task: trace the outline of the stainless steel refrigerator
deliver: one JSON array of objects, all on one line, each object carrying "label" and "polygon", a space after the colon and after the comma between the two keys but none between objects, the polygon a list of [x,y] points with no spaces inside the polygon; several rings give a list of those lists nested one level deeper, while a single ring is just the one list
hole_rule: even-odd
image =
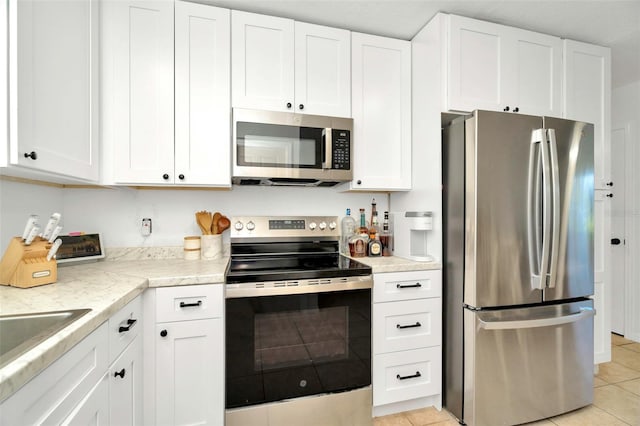
[{"label": "stainless steel refrigerator", "polygon": [[588,297],[594,293],[593,236],[594,179],[593,170],[593,125],[555,118],[476,110],[472,115],[455,119],[443,128],[443,211],[444,233],[443,262],[444,274],[444,406],[464,424],[481,426],[514,425],[554,416],[590,404],[593,399],[593,303]]}]

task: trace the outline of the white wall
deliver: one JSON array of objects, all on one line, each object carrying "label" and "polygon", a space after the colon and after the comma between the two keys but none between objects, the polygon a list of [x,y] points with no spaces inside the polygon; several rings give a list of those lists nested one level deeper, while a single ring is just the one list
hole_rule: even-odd
[{"label": "white wall", "polygon": [[640,306],[640,266],[637,261],[640,257],[640,194],[638,190],[640,186],[640,171],[637,166],[640,162],[640,80],[634,83],[614,89],[612,93],[612,130],[625,129],[625,139],[630,141],[627,158],[626,201],[626,235],[627,251],[626,266],[628,278],[625,295],[625,336],[636,341],[640,341],[640,315],[638,315],[638,306]]},{"label": "white wall", "polygon": [[36,185],[0,180],[0,257],[3,253],[12,237],[22,235],[27,218],[32,214],[37,214],[41,225],[45,225],[50,215],[54,212],[64,212],[62,189],[58,187]]},{"label": "white wall", "polygon": [[[353,217],[361,206],[366,209],[368,219],[372,197],[376,198],[379,212],[387,209],[387,194],[341,193],[332,188],[266,187],[236,187],[232,191],[191,190],[141,190],[124,188],[110,189],[65,189],[63,195],[65,231],[102,232],[106,247],[177,246],[183,245],[183,236],[201,234],[194,217],[195,212],[201,210],[218,211],[229,217],[241,215],[332,215],[343,217],[346,208],[351,208]],[[140,233],[142,217],[151,217],[153,231],[151,236],[144,238]]]}]

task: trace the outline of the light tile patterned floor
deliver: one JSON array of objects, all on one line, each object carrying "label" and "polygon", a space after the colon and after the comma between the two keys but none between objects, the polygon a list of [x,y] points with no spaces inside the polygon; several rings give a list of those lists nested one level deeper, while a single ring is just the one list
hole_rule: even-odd
[{"label": "light tile patterned floor", "polygon": [[[587,407],[559,416],[528,424],[527,426],[545,425],[550,426],[610,426],[624,425],[640,426],[640,343],[635,343],[622,337],[612,334],[612,362],[600,365],[599,372],[594,381],[594,403]],[[459,424],[452,415],[445,410],[439,411],[433,408],[427,408],[376,418],[374,420],[374,426],[455,426]]]}]

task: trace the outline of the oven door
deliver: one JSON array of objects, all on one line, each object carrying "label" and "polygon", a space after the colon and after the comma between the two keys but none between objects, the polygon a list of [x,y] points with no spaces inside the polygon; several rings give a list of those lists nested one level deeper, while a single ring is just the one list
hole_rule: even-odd
[{"label": "oven door", "polygon": [[232,298],[226,299],[226,408],[233,408],[311,395],[349,390],[371,385],[371,288],[349,290]]}]

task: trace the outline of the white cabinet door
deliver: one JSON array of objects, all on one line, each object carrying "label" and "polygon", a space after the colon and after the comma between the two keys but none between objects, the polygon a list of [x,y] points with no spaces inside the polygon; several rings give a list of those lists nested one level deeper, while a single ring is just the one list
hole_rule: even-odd
[{"label": "white cabinet door", "polygon": [[224,358],[223,347],[224,332],[222,318],[156,324],[156,418],[158,424],[176,425],[195,424],[224,425]]},{"label": "white cabinet door", "polygon": [[157,1],[109,0],[102,3],[103,83],[102,91],[103,101],[103,140],[109,150],[107,166],[113,168],[106,173],[113,173],[113,183],[157,184],[173,183],[174,151],[174,2]]},{"label": "white cabinet door", "polygon": [[294,20],[237,11],[233,10],[232,15],[232,107],[284,111],[294,111]]},{"label": "white cabinet door", "polygon": [[295,108],[296,112],[320,115],[347,117],[351,117],[351,94],[350,90],[351,70],[351,42],[350,31],[305,23],[295,22]]},{"label": "white cabinet door", "polygon": [[594,361],[597,364],[611,361],[611,247],[610,243],[611,237],[611,192],[596,189],[594,199],[594,306],[596,313],[594,320]]},{"label": "white cabinet door", "polygon": [[10,85],[10,163],[34,169],[95,181],[99,179],[98,148],[98,84],[99,12],[98,0],[76,1],[23,1],[11,0],[8,4],[10,16]]},{"label": "white cabinet door", "polygon": [[611,50],[607,48],[569,40],[564,40],[564,97],[563,116],[568,119],[588,122],[594,124],[594,135],[595,189],[606,189],[611,180],[610,163],[611,113]]},{"label": "white cabinet door", "polygon": [[96,425],[94,426],[115,424],[122,425],[109,418],[109,385],[108,376],[105,374],[93,390],[83,399],[69,416],[61,423],[63,426],[72,425],[76,426],[85,425]]},{"label": "white cabinet door", "polygon": [[560,38],[483,21],[458,16],[450,14],[449,22],[447,94],[445,98],[444,110],[461,111],[471,111],[477,109],[514,112],[535,115],[561,116],[561,78],[562,42]]},{"label": "white cabinet door", "polygon": [[362,190],[411,190],[411,43],[406,41],[356,33],[352,33],[352,114],[354,121],[354,157],[353,161],[354,177],[349,189]]},{"label": "white cabinet door", "polygon": [[110,424],[121,426],[143,425],[142,365],[142,338],[139,334],[129,345],[112,365],[109,371],[109,402]]},{"label": "white cabinet door", "polygon": [[505,88],[505,94],[509,94],[508,105],[512,111],[517,108],[519,113],[531,115],[546,115],[556,117],[561,117],[562,73],[562,42],[560,38],[538,33],[513,28],[509,28],[509,37],[511,52],[507,66],[509,72],[506,81],[511,85]]},{"label": "white cabinet door", "polygon": [[192,185],[231,186],[230,164],[230,10],[176,0],[175,8],[175,183]]},{"label": "white cabinet door", "polygon": [[454,15],[449,15],[449,22],[447,92],[445,98],[444,110],[461,111],[471,111],[477,109],[497,110],[501,111],[508,104],[503,90],[502,81],[510,71],[504,68],[508,62],[505,58],[506,54],[504,27],[491,23]]}]

